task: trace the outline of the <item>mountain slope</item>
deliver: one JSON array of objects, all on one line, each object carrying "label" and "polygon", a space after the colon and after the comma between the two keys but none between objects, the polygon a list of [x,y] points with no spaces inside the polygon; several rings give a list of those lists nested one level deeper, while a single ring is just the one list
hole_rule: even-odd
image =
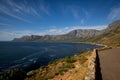
[{"label": "mountain slope", "polygon": [[111,46],[120,46],[120,20],[116,21],[110,24],[107,28],[102,31],[102,34],[99,35],[95,37],[87,39],[86,41],[91,42],[97,43],[104,44]]}]

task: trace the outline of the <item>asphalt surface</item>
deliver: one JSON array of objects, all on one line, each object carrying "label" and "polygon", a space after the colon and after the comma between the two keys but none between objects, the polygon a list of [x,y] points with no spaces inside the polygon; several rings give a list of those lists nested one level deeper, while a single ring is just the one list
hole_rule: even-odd
[{"label": "asphalt surface", "polygon": [[100,51],[98,53],[100,65],[101,72],[102,78],[102,80],[120,80],[120,48],[115,48],[111,49]]}]

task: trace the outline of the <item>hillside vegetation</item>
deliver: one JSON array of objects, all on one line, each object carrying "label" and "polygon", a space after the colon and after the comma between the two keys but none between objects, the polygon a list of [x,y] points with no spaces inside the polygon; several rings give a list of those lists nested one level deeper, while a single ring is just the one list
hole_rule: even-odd
[{"label": "hillside vegetation", "polygon": [[89,52],[80,53],[80,54],[68,57],[54,61],[48,64],[48,66],[43,66],[38,69],[35,70],[29,73],[29,74],[25,80],[59,80],[57,79],[62,80],[75,80],[80,79],[78,80],[83,80],[85,75],[87,71],[88,58],[89,58],[91,54],[90,50]]},{"label": "hillside vegetation", "polygon": [[109,25],[106,29],[101,32],[103,33],[99,35],[92,38],[90,38],[84,41],[86,41],[94,43],[104,44],[110,46],[120,46],[120,20],[119,20],[117,21],[116,21]]}]

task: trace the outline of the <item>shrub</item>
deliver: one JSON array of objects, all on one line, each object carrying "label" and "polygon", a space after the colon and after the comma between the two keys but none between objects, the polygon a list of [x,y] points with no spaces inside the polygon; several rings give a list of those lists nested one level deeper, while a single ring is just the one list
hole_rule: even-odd
[{"label": "shrub", "polygon": [[62,66],[61,66],[55,74],[56,75],[61,74],[62,76],[62,74],[70,69],[76,67],[71,63],[66,63]]},{"label": "shrub", "polygon": [[26,78],[26,73],[22,70],[16,69],[12,69],[14,70],[10,70],[1,74],[0,76],[0,80],[24,80],[25,76]]},{"label": "shrub", "polygon": [[66,68],[71,69],[69,68],[74,68],[75,66],[71,63],[66,63],[66,65],[65,63],[63,67]]},{"label": "shrub", "polygon": [[74,58],[75,57],[66,57],[65,60],[65,62],[70,63],[72,63],[76,61]]},{"label": "shrub", "polygon": [[79,56],[79,60],[81,64],[87,61],[88,59],[84,56]]}]

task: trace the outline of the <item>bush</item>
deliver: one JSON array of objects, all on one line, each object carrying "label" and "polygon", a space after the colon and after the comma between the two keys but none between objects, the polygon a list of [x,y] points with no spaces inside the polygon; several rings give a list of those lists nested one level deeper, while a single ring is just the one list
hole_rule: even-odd
[{"label": "bush", "polygon": [[26,73],[22,70],[16,69],[12,69],[14,70],[10,70],[4,73],[0,74],[0,80],[24,80],[25,76],[26,78]]},{"label": "bush", "polygon": [[68,70],[62,67],[61,66],[58,70],[57,74],[56,72],[57,75],[60,74],[62,75],[64,71],[65,72]]},{"label": "bush", "polygon": [[88,59],[84,56],[79,56],[79,60],[81,64],[87,61]]},{"label": "bush", "polygon": [[63,67],[65,68],[69,68],[70,69],[76,67],[71,63],[66,63],[66,65],[65,63]]},{"label": "bush", "polygon": [[62,66],[61,66],[55,74],[57,75],[59,74],[63,75],[62,74],[70,69],[76,67],[71,63],[66,63]]},{"label": "bush", "polygon": [[74,58],[75,57],[66,57],[65,60],[65,62],[70,63],[72,63],[76,61]]}]

